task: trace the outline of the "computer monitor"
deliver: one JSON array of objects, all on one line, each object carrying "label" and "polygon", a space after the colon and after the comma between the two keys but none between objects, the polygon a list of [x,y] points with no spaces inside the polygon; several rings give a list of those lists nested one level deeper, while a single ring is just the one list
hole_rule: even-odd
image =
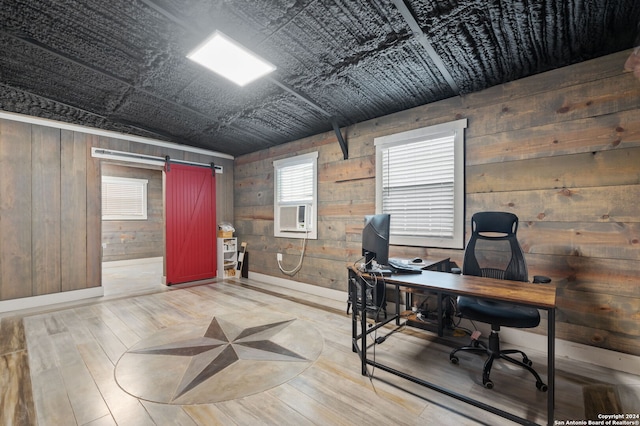
[{"label": "computer monitor", "polygon": [[362,232],[362,255],[365,256],[365,264],[367,269],[371,269],[373,259],[380,265],[388,265],[390,228],[390,214],[377,214],[375,215],[369,215],[365,216],[365,225]]}]

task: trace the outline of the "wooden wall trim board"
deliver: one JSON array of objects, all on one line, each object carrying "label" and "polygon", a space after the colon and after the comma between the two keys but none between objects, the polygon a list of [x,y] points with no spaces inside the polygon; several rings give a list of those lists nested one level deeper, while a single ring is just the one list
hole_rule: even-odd
[{"label": "wooden wall trim board", "polygon": [[0,172],[2,176],[0,180],[0,244],[0,299],[7,299],[25,297],[32,294],[31,240],[32,236],[31,217],[24,214],[25,211],[30,211],[32,207],[31,189],[32,185],[32,175],[20,171],[31,168],[31,160],[32,150],[31,143],[24,143],[25,138],[31,139],[31,126],[27,124],[14,122],[0,123]]},{"label": "wooden wall trim board", "polygon": [[[61,188],[59,183],[61,178],[60,157],[60,133],[58,129],[37,126],[32,128],[33,167],[32,172],[32,207],[34,211],[40,212],[40,220],[32,220],[32,237],[33,251],[44,255],[34,257],[33,264],[33,285],[42,287],[33,289],[33,294],[47,294],[61,291],[61,262],[60,251],[57,245],[60,240],[61,228],[57,219],[61,214]],[[51,162],[55,163],[54,168],[46,165]]]},{"label": "wooden wall trim board", "polygon": [[[521,221],[519,236],[525,250],[530,274],[550,275],[558,289],[557,337],[568,342],[640,356],[640,210],[637,203],[640,193],[640,81],[622,70],[628,50],[466,95],[455,97],[342,128],[349,145],[349,159],[344,161],[334,135],[329,132],[238,157],[234,163],[235,192],[234,221],[237,236],[251,247],[250,272],[281,278],[275,259],[278,252],[283,253],[285,264],[297,261],[299,246],[286,238],[273,238],[273,160],[318,150],[319,239],[308,242],[302,269],[291,280],[332,290],[347,291],[345,263],[361,258],[360,236],[364,215],[375,213],[375,156],[373,138],[463,118],[469,119],[466,134],[466,222],[476,210],[505,210],[517,214]],[[434,248],[391,246],[391,256],[434,258],[449,257],[460,264],[464,251]],[[537,335],[545,330],[533,329]]]}]

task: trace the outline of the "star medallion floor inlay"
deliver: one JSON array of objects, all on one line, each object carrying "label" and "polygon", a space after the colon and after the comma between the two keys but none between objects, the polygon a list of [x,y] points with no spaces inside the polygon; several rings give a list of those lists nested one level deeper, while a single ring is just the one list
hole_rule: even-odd
[{"label": "star medallion floor inlay", "polygon": [[273,315],[243,313],[239,315],[217,316],[210,320],[173,327],[160,331],[136,344],[121,357],[116,366],[115,377],[120,387],[136,397],[155,402],[173,404],[200,404],[229,400],[261,392],[283,383],[298,375],[312,364],[322,351],[323,341],[321,334],[309,323],[295,318]]}]

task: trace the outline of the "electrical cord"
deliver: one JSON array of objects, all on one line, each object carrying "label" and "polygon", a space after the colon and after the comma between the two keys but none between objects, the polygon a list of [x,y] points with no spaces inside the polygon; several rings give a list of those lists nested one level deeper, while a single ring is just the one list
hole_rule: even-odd
[{"label": "electrical cord", "polygon": [[287,275],[292,276],[294,275],[301,269],[302,265],[303,258],[306,248],[306,244],[308,236],[309,230],[305,230],[305,235],[303,239],[303,242],[299,261],[296,267],[291,270],[287,270],[283,269],[281,262],[281,261],[278,257],[277,260],[278,266],[281,271],[282,272]]}]

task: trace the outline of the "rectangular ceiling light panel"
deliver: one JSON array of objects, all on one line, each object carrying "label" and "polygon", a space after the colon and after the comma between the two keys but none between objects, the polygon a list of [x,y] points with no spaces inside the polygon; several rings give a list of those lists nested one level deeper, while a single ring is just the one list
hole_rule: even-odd
[{"label": "rectangular ceiling light panel", "polygon": [[217,30],[211,37],[206,40],[187,55],[188,58],[215,72],[241,86],[245,85],[275,70],[275,66],[256,55],[236,42]]}]

